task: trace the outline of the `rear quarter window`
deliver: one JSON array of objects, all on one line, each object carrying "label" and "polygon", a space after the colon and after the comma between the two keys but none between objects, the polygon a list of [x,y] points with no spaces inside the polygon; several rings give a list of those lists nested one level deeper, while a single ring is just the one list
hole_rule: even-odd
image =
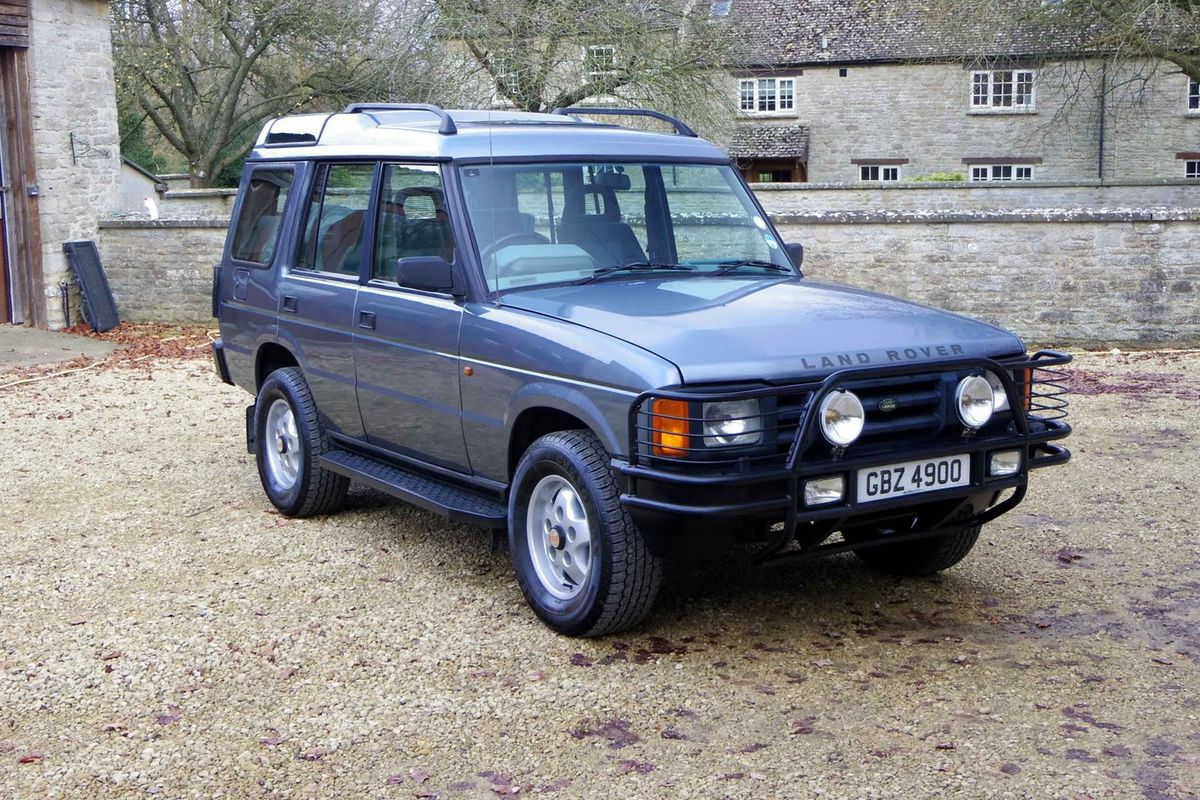
[{"label": "rear quarter window", "polygon": [[290,168],[257,168],[251,173],[235,223],[231,255],[234,260],[266,266],[271,263],[276,249],[283,216],[294,180],[294,170]]}]

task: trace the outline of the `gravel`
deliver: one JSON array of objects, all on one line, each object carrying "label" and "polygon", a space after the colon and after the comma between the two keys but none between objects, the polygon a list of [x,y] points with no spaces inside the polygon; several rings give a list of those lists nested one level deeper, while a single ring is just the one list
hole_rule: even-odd
[{"label": "gravel", "polygon": [[296,522],[271,512],[242,441],[244,392],[218,384],[207,361],[159,360],[43,380],[0,391],[0,482],[7,500],[0,533],[0,798],[493,797],[519,795],[699,798],[1196,798],[1200,782],[1200,541],[1197,537],[1200,353],[1081,354],[1071,465],[1038,473],[1026,504],[987,527],[976,551],[960,566],[934,579],[904,582],[873,575],[848,556],[763,572],[734,557],[674,570],[650,619],[635,632],[590,642],[557,637],[527,611],[504,554],[489,552],[487,537],[361,488],[352,491],[350,508],[334,517]]}]

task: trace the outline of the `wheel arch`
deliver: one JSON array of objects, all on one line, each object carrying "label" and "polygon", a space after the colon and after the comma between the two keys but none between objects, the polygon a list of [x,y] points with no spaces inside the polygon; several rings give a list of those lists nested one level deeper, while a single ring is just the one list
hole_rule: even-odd
[{"label": "wheel arch", "polygon": [[299,361],[289,348],[277,342],[271,341],[261,345],[256,353],[255,364],[255,386],[256,392],[262,385],[264,380],[274,371],[281,368],[293,366],[299,366]]},{"label": "wheel arch", "polygon": [[600,407],[583,393],[571,388],[547,385],[540,387],[527,387],[513,402],[508,429],[507,477],[511,480],[521,456],[532,442],[543,435],[563,430],[587,430],[596,435],[609,454],[620,454],[626,447]]}]

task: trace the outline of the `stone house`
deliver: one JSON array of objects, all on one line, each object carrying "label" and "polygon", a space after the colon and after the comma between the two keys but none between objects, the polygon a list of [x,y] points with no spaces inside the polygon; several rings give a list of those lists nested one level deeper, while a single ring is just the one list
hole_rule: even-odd
[{"label": "stone house", "polygon": [[5,123],[0,132],[0,321],[55,328],[65,323],[62,285],[71,283],[62,246],[64,242],[97,238],[100,219],[110,215],[120,200],[121,167],[108,3],[95,0],[6,0],[0,19],[0,99]]},{"label": "stone house", "polygon": [[[960,175],[964,181],[1111,182],[1200,181],[1200,86],[1167,63],[1109,65],[1101,58],[1047,59],[1038,54],[1045,47],[1016,33],[988,35],[986,47],[964,32],[951,32],[929,5],[888,0],[721,0],[713,9],[741,27],[744,48],[739,68],[730,73],[727,98],[738,119],[729,146],[749,181],[838,183],[907,181],[936,173]],[[1131,81],[1126,71],[1146,79]]]}]

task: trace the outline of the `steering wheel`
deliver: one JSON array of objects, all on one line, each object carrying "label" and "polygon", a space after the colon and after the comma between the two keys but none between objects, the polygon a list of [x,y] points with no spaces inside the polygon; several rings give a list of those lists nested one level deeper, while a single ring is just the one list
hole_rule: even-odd
[{"label": "steering wheel", "polygon": [[504,235],[481,251],[481,259],[486,261],[500,249],[517,244],[549,244],[549,238],[535,232],[517,232]]}]

